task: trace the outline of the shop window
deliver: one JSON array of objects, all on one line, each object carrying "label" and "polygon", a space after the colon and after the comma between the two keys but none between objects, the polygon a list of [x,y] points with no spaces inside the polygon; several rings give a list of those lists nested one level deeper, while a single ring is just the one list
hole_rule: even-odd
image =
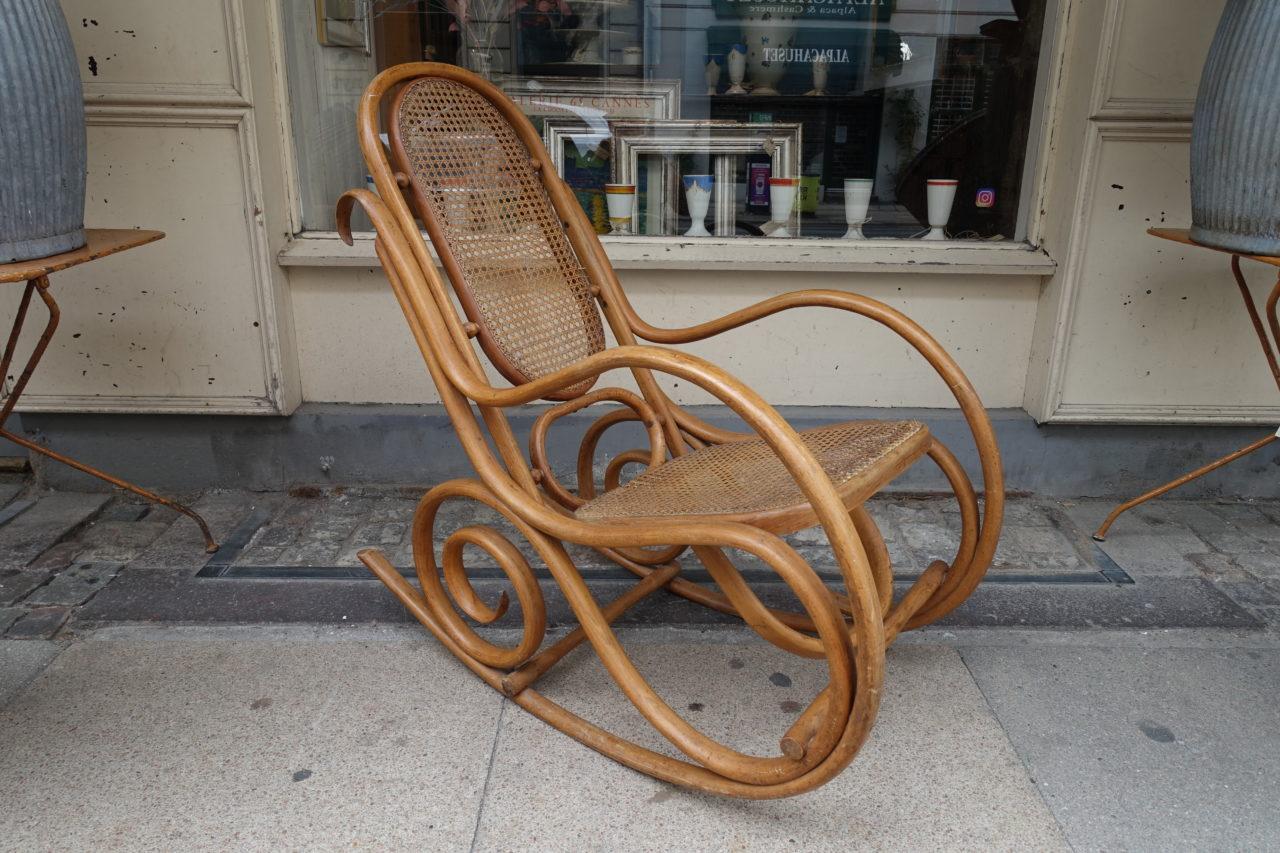
[{"label": "shop window", "polygon": [[558,167],[601,234],[850,238],[1016,239],[1046,0],[284,0],[290,91],[306,230],[333,230],[333,200],[346,187],[364,184],[364,169],[354,134],[354,107],[364,86],[379,70],[398,63],[426,60],[461,65],[494,81],[522,106],[538,128]]}]

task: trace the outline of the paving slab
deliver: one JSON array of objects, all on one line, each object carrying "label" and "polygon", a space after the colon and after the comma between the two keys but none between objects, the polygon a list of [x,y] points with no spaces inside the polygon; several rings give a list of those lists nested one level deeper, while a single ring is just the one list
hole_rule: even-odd
[{"label": "paving slab", "polygon": [[1263,580],[1276,584],[1280,589],[1280,550],[1270,552],[1252,552],[1231,555],[1236,565]]},{"label": "paving slab", "polygon": [[1013,584],[981,583],[969,599],[937,624],[950,627],[1151,628],[1264,628],[1263,622],[1243,608],[1214,584],[1202,578],[1148,577],[1131,584],[1102,583],[1083,585],[1051,584]]},{"label": "paving slab", "polygon": [[69,606],[46,606],[33,609],[18,617],[6,630],[5,637],[17,640],[45,640],[53,638],[72,614]]},{"label": "paving slab", "polygon": [[81,543],[74,538],[56,543],[25,567],[30,571],[37,570],[49,572],[55,572],[66,568],[74,562],[76,557],[83,549]]},{"label": "paving slab", "polygon": [[[0,640],[0,709],[30,682],[54,659],[61,649],[59,645],[51,642],[31,641]],[[0,735],[0,743],[7,749],[10,742],[6,735]],[[0,615],[0,626],[4,618]]]},{"label": "paving slab", "polygon": [[[586,748],[512,705],[505,711],[476,836],[475,850],[783,850],[917,849],[1046,850],[1066,849],[1060,831],[955,651],[932,645],[891,650],[881,713],[866,745],[849,769],[813,793],[780,801],[746,802],[692,793],[631,771]],[[796,713],[823,684],[823,667],[760,644],[636,644],[630,649],[637,664],[667,700],[702,731],[758,755],[777,754],[777,740]],[[592,655],[575,653],[539,685],[546,693],[591,720],[659,749],[664,745],[622,696]]]},{"label": "paving slab", "polygon": [[59,605],[80,605],[92,597],[115,577],[121,567],[121,563],[85,563],[73,567],[59,574],[47,584],[39,588],[25,599],[23,603],[28,606]]},{"label": "paving slab", "polygon": [[1274,850],[1280,837],[1280,651],[1273,648],[1207,650],[1203,649],[1062,648],[1022,644],[1012,647],[961,648],[963,658],[1076,850]]},{"label": "paving slab", "polygon": [[121,520],[96,521],[88,526],[78,537],[80,548],[76,553],[76,560],[83,562],[128,562],[140,554],[172,525],[171,521]]},{"label": "paving slab", "polygon": [[[1153,525],[1135,510],[1121,516],[1111,528],[1105,541],[1097,544],[1113,561],[1133,577],[1196,577],[1201,574],[1198,566],[1189,554],[1209,552],[1214,549],[1193,535],[1190,529],[1179,525],[1173,518],[1163,524]],[[1091,535],[1117,504],[1113,501],[1064,502],[1063,510],[1076,526]],[[1194,548],[1188,552],[1181,548]]]},{"label": "paving slab", "polygon": [[0,569],[0,606],[12,604],[20,600],[49,579],[50,573],[43,571],[12,569]]},{"label": "paving slab", "polygon": [[0,528],[0,567],[18,568],[25,566],[54,544],[63,536],[88,519],[110,500],[110,495],[94,493],[55,492],[42,495],[33,506]]},{"label": "paving slab", "polygon": [[1222,517],[1240,534],[1253,540],[1256,544],[1248,545],[1243,542],[1235,543],[1242,550],[1261,550],[1280,546],[1280,523],[1277,522],[1278,509],[1274,501],[1219,501],[1206,504],[1206,508],[1211,512]]},{"label": "paving slab", "polygon": [[[133,569],[174,569],[193,570],[203,566],[210,556],[206,553],[199,529],[194,522],[184,516],[176,516],[176,520],[139,555],[128,564]],[[207,493],[192,505],[192,509],[201,514],[209,525],[216,540],[223,541],[239,522],[260,508],[273,509],[282,503],[285,496],[278,493],[256,493],[237,491],[216,491]]]},{"label": "paving slab", "polygon": [[414,640],[341,641],[292,637],[254,640],[254,629],[241,629],[224,639],[92,639],[69,648],[0,713],[5,748],[0,751],[0,844],[10,849],[407,849],[464,850],[470,845],[500,708],[500,696],[476,680],[444,652]]}]

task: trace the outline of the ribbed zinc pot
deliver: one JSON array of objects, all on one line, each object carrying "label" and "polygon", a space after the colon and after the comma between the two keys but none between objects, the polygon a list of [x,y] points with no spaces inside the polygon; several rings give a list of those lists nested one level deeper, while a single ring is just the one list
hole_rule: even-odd
[{"label": "ribbed zinc pot", "polygon": [[66,21],[56,0],[0,0],[0,264],[52,255],[78,248],[85,243],[83,220],[85,198],[86,148],[83,97],[76,59]]},{"label": "ribbed zinc pot", "polygon": [[1191,150],[1192,240],[1243,254],[1280,256],[1280,0],[1228,0],[1211,46],[1202,74],[1194,115]]}]

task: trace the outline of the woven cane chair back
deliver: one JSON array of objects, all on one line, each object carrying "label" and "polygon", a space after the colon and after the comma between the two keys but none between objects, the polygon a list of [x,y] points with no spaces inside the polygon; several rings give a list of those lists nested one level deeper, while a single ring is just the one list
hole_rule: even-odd
[{"label": "woven cane chair back", "polygon": [[[500,374],[519,385],[572,364],[604,348],[603,327],[588,276],[572,248],[531,157],[509,122],[484,95],[459,82],[426,76],[409,82],[398,94],[392,107],[391,141],[399,166],[409,176],[413,198],[465,312],[478,329],[478,341]],[[563,400],[584,393],[593,383],[586,381],[555,396]]]}]

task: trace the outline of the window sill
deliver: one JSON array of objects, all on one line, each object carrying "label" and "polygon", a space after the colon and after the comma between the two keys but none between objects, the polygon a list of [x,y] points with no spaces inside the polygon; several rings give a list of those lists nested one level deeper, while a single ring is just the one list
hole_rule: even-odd
[{"label": "window sill", "polygon": [[[1042,250],[1024,243],[967,241],[871,240],[858,241],[751,238],[605,237],[601,239],[615,269],[683,270],[800,271],[1009,275],[1051,276],[1058,265]],[[377,267],[372,234],[357,235],[354,246],[348,246],[333,232],[309,232],[295,238],[277,255],[281,266],[318,267]]]}]

